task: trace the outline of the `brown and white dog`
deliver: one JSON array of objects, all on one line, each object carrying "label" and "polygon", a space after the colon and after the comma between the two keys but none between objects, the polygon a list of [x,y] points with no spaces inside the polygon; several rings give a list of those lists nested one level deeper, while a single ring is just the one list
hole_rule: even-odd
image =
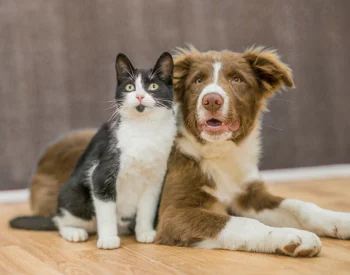
[{"label": "brown and white dog", "polygon": [[285,199],[269,194],[259,177],[258,164],[260,153],[260,138],[261,114],[264,109],[266,101],[281,87],[293,87],[291,71],[287,65],[281,62],[275,51],[252,48],[243,53],[235,53],[228,51],[202,53],[193,48],[186,50],[181,49],[175,59],[175,94],[179,103],[179,133],[168,162],[168,170],[159,211],[159,223],[157,229],[156,243],[168,245],[193,246],[200,248],[220,248],[268,253],[278,253],[290,256],[304,256],[309,257],[317,255],[321,249],[321,241],[316,235],[345,239],[350,237],[350,213],[340,213],[322,209],[314,204],[292,199]]},{"label": "brown and white dog", "polygon": [[[229,51],[201,53],[193,48],[181,50],[175,58],[174,80],[179,119],[179,133],[169,159],[167,173],[159,211],[159,221],[157,229],[156,244],[191,246],[201,248],[221,248],[268,253],[280,253],[285,255],[310,257],[319,254],[321,247],[320,239],[315,235],[345,239],[350,237],[350,213],[341,213],[322,209],[314,204],[292,199],[285,199],[271,195],[266,189],[259,176],[258,165],[260,154],[260,138],[261,116],[267,100],[281,87],[293,87],[291,71],[287,65],[281,62],[275,51],[264,50],[260,48],[250,49],[243,53],[234,53]],[[50,154],[46,161],[59,163],[54,154]],[[38,192],[47,187],[42,184],[32,191]],[[56,144],[60,149],[63,144],[63,139]],[[84,135],[75,137],[76,142],[82,139]],[[46,163],[43,161],[38,168]]]}]

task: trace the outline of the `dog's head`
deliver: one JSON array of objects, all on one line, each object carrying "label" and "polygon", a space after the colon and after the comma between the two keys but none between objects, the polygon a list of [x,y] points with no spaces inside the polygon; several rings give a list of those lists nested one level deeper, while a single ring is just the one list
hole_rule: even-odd
[{"label": "dog's head", "polygon": [[281,62],[276,52],[272,50],[265,50],[260,47],[249,49],[243,53],[236,53],[228,51],[217,52],[213,51],[202,53],[192,47],[188,50],[181,48],[175,58],[174,82],[176,99],[181,105],[184,122],[184,127],[199,139],[207,141],[226,140],[231,139],[237,143],[246,137],[254,127],[260,111],[264,109],[266,99],[270,98],[280,87],[293,87],[291,71],[287,65]]}]

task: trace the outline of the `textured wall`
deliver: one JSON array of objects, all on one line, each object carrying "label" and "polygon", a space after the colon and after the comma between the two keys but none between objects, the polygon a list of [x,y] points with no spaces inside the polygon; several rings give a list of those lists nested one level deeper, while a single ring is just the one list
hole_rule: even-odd
[{"label": "textured wall", "polygon": [[189,42],[201,50],[222,49],[241,51],[254,44],[277,48],[285,62],[289,63],[294,71],[296,88],[274,98],[269,107],[271,112],[266,114],[264,122],[264,155],[261,168],[279,168],[350,162],[350,94],[348,81],[350,74],[350,38],[349,34],[350,20],[347,13],[350,9],[350,1],[297,0],[291,1],[270,0],[172,1],[147,1],[139,0],[117,1],[75,0],[71,1],[53,0],[0,0],[0,171],[1,175],[0,189],[25,187],[38,154],[47,143],[63,133],[75,128],[96,127],[109,116],[106,102],[113,97],[115,83],[114,58],[118,52],[124,52],[139,66],[150,67],[161,52]]}]

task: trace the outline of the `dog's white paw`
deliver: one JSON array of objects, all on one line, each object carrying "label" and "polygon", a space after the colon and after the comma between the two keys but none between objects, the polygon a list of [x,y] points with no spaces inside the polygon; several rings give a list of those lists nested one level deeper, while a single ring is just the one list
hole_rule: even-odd
[{"label": "dog's white paw", "polygon": [[153,243],[156,235],[156,231],[154,230],[150,230],[152,231],[148,231],[136,233],[136,238],[138,242],[143,243]]},{"label": "dog's white paw", "polygon": [[326,236],[341,239],[350,239],[350,213],[337,212],[329,211],[325,211],[324,215],[320,215],[319,220],[312,225],[316,233],[321,236]]},{"label": "dog's white paw", "polygon": [[120,238],[117,236],[110,236],[106,237],[99,237],[97,243],[97,247],[101,249],[115,249],[119,247],[120,245]]},{"label": "dog's white paw", "polygon": [[286,228],[281,228],[279,229],[275,229],[270,232],[270,236],[272,240],[276,245],[275,251],[279,254],[286,255],[294,257],[312,257],[317,255],[321,250],[322,245],[320,240],[318,236],[311,232],[294,229]]},{"label": "dog's white paw", "polygon": [[81,228],[69,227],[64,227],[60,229],[60,234],[64,239],[69,241],[72,242],[82,242],[87,240],[88,238],[88,234],[86,230]]}]

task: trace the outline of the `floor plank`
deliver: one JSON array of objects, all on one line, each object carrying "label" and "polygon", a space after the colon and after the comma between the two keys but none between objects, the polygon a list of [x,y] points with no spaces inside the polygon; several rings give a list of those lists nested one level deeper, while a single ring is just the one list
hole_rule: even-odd
[{"label": "floor plank", "polygon": [[0,268],[1,274],[31,274],[35,275],[38,274],[57,275],[62,274],[57,271],[41,261],[30,253],[29,253],[21,248],[16,246],[7,246],[5,247],[0,247]]},{"label": "floor plank", "polygon": [[[76,244],[69,243],[58,236],[57,232],[34,232],[10,229],[6,223],[11,217],[30,213],[27,204],[2,204],[0,208],[0,274],[119,274],[231,274],[235,273],[242,274],[350,274],[350,241],[322,238],[323,246],[322,251],[318,257],[309,259],[287,257],[275,255],[217,250],[210,250],[163,246],[151,244],[139,244],[135,242],[134,237],[122,237],[122,248],[111,251],[100,250],[96,248],[96,236],[91,237],[88,242]],[[339,211],[350,211],[350,201],[348,195],[350,191],[350,179],[333,179],[335,180],[312,181],[269,184],[270,191],[279,196],[301,199],[317,203],[323,207]]]}]

